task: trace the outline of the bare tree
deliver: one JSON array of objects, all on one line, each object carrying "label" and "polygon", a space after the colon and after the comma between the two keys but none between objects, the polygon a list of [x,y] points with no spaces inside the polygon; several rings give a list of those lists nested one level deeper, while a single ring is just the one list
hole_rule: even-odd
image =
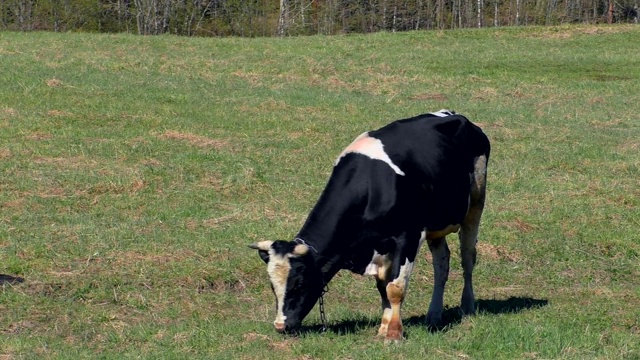
[{"label": "bare tree", "polygon": [[136,16],[138,29],[138,33],[142,35],[155,35],[164,33],[168,31],[172,5],[172,0],[134,0],[136,11]]},{"label": "bare tree", "polygon": [[34,8],[35,0],[14,0],[9,3],[9,8],[10,12],[14,15],[15,22],[19,29],[23,31],[28,31],[33,29],[33,25],[32,18]]},{"label": "bare tree", "polygon": [[280,9],[277,32],[278,36],[284,36],[289,26],[289,0],[280,0]]}]

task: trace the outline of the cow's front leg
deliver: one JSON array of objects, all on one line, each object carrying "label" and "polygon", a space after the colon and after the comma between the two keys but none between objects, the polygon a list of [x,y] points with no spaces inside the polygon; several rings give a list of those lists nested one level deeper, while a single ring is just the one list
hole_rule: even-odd
[{"label": "cow's front leg", "polygon": [[393,340],[395,341],[403,339],[403,329],[401,315],[401,308],[407,291],[409,279],[413,266],[413,262],[410,262],[406,257],[403,265],[399,267],[399,271],[389,271],[388,276],[394,273],[398,273],[391,281],[381,278],[377,278],[377,286],[381,295],[383,312],[382,321],[378,333],[379,336],[384,336],[386,340]]},{"label": "cow's front leg", "polygon": [[401,308],[406,292],[408,282],[401,279],[397,279],[389,283],[386,287],[387,297],[389,301],[391,309],[390,314],[390,318],[387,331],[385,338],[387,340],[392,340],[397,341],[403,339],[403,329],[401,315]]},{"label": "cow's front leg", "polygon": [[433,266],[434,270],[434,285],[431,302],[429,308],[426,321],[428,326],[436,326],[440,324],[443,310],[443,300],[445,288],[449,273],[449,268],[450,252],[444,236],[440,238],[432,239],[428,240],[428,245],[432,255]]},{"label": "cow's front leg", "polygon": [[[388,298],[386,288],[389,282],[385,280],[386,276],[376,276],[376,285],[381,297],[382,310],[383,312],[381,324],[378,331],[378,336],[383,337],[387,337],[388,328],[391,318],[392,313],[391,304]],[[388,273],[384,275],[388,276]]]},{"label": "cow's front leg", "polygon": [[407,292],[410,277],[417,254],[420,245],[424,239],[424,233],[418,231],[414,232],[408,232],[396,238],[388,239],[395,242],[393,249],[382,255],[376,252],[372,262],[367,269],[367,273],[375,275],[377,288],[381,296],[383,313],[382,320],[378,333],[379,336],[384,336],[386,340],[393,340],[395,341],[403,339],[403,329],[401,317],[401,307]]},{"label": "cow's front leg", "polygon": [[420,231],[415,234],[411,233],[396,239],[397,245],[390,268],[386,273],[384,278],[380,277],[377,283],[378,289],[382,296],[383,312],[383,316],[382,323],[379,330],[379,335],[384,335],[385,339],[397,341],[403,339],[403,328],[401,316],[401,310],[404,299],[407,293],[409,281],[419,247],[423,239],[420,235]]}]

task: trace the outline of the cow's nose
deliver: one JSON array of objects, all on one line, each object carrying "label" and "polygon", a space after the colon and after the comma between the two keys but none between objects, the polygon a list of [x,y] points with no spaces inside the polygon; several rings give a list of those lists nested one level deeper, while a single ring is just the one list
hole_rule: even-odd
[{"label": "cow's nose", "polygon": [[284,323],[282,323],[274,322],[274,325],[277,332],[282,333],[285,331],[286,327]]}]

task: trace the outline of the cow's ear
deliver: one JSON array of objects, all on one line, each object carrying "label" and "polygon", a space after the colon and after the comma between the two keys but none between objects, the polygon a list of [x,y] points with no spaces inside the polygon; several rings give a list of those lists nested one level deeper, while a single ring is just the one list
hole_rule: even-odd
[{"label": "cow's ear", "polygon": [[292,257],[296,257],[303,256],[307,254],[309,250],[309,248],[307,245],[303,244],[299,244],[297,245],[296,245],[290,255]]},{"label": "cow's ear", "polygon": [[264,262],[267,263],[269,262],[269,251],[271,248],[272,243],[273,245],[273,241],[260,241],[260,242],[249,245],[249,247],[253,249],[258,250],[259,255]]},{"label": "cow's ear", "polygon": [[262,241],[249,245],[248,246],[253,249],[259,250],[268,251],[271,249],[271,245],[273,244],[273,241],[271,241],[265,240],[267,241]]},{"label": "cow's ear", "polygon": [[260,250],[259,249],[258,253],[261,259],[267,264],[268,264],[269,260],[269,255],[268,251]]}]

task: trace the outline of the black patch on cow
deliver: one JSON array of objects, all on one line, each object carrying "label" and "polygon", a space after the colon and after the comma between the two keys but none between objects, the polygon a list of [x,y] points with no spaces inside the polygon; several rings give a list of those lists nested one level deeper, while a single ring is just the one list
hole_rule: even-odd
[{"label": "black patch on cow", "polygon": [[275,240],[271,246],[275,253],[279,255],[284,256],[293,252],[294,249],[297,244],[292,242],[281,240]]}]

